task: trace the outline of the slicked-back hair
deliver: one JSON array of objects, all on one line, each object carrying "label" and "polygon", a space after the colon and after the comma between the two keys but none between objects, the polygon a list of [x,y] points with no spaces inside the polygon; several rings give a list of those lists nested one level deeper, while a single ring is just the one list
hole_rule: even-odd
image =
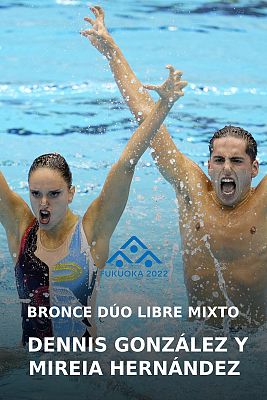
[{"label": "slicked-back hair", "polygon": [[31,174],[36,170],[40,168],[48,168],[59,172],[65,181],[68,186],[69,190],[71,188],[72,184],[72,174],[70,170],[69,166],[64,157],[62,156],[58,153],[47,153],[49,154],[44,154],[36,158],[33,162],[29,170],[28,177],[28,181],[29,181]]},{"label": "slicked-back hair", "polygon": [[250,157],[252,162],[255,161],[257,154],[257,144],[255,140],[251,134],[247,131],[240,127],[233,126],[229,125],[215,132],[213,136],[210,140],[209,145],[210,157],[212,154],[213,150],[214,140],[225,137],[234,137],[243,139],[246,143],[246,152],[249,156]]}]

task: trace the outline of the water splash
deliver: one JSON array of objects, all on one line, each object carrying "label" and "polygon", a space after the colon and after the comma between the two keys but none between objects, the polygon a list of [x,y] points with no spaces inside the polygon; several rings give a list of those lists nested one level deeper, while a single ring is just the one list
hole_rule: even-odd
[{"label": "water splash", "polygon": [[[204,244],[213,260],[218,280],[218,284],[222,294],[225,300],[227,308],[228,307],[236,307],[239,309],[233,302],[229,297],[227,292],[226,285],[223,275],[220,263],[219,262],[212,252],[210,242],[209,244],[210,235],[206,234],[201,239],[204,243]],[[223,320],[223,331],[227,334],[229,334],[230,322],[230,316],[226,315]],[[239,315],[243,317],[250,323],[252,322],[251,320],[250,313],[250,309],[249,307],[246,314],[239,311]]]}]

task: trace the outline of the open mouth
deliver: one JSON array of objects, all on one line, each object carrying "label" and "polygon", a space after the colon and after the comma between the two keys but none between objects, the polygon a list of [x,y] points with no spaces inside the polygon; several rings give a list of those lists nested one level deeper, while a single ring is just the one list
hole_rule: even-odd
[{"label": "open mouth", "polygon": [[229,178],[222,178],[221,181],[221,192],[225,195],[230,195],[234,194],[236,188],[236,184],[234,180],[235,179]]},{"label": "open mouth", "polygon": [[50,212],[45,210],[40,210],[39,215],[39,220],[41,224],[48,224],[50,220],[50,216],[51,216]]}]

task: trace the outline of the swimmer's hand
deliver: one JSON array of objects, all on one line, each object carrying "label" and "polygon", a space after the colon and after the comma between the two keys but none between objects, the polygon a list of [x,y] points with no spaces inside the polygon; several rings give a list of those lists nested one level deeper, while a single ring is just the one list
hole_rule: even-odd
[{"label": "swimmer's hand", "polygon": [[149,90],[153,90],[157,92],[162,99],[167,100],[170,105],[171,105],[181,97],[184,96],[184,92],[182,90],[186,85],[187,87],[187,82],[185,81],[181,81],[182,72],[178,70],[175,70],[172,65],[167,65],[166,68],[169,69],[169,75],[165,82],[161,85],[143,85],[144,88]]},{"label": "swimmer's hand", "polygon": [[109,33],[105,25],[104,18],[104,10],[99,6],[94,6],[89,8],[95,16],[95,20],[89,17],[85,17],[84,20],[88,22],[92,25],[92,29],[84,30],[79,33],[88,38],[94,47],[95,47],[105,56],[110,59],[114,52],[113,45],[114,47],[115,43],[113,39]]}]

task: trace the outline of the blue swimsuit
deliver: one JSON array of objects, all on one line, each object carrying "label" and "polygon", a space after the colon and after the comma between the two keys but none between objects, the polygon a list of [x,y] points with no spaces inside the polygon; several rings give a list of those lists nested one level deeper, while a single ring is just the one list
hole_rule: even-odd
[{"label": "blue swimsuit", "polygon": [[34,254],[37,247],[37,233],[39,225],[36,219],[27,229],[22,239],[19,257],[15,267],[16,280],[18,293],[22,304],[22,326],[23,334],[22,339],[24,346],[28,341],[30,337],[37,337],[41,339],[48,336],[58,336],[65,337],[69,336],[90,337],[90,329],[92,326],[88,319],[68,318],[40,318],[36,317],[32,318],[28,318],[28,306],[33,306],[37,307],[44,306],[48,307],[55,306],[59,307],[64,306],[85,306],[89,305],[96,285],[97,270],[94,264],[90,253],[90,249],[84,234],[81,219],[77,224],[70,243],[68,255],[58,262],[49,271],[49,267]]}]

